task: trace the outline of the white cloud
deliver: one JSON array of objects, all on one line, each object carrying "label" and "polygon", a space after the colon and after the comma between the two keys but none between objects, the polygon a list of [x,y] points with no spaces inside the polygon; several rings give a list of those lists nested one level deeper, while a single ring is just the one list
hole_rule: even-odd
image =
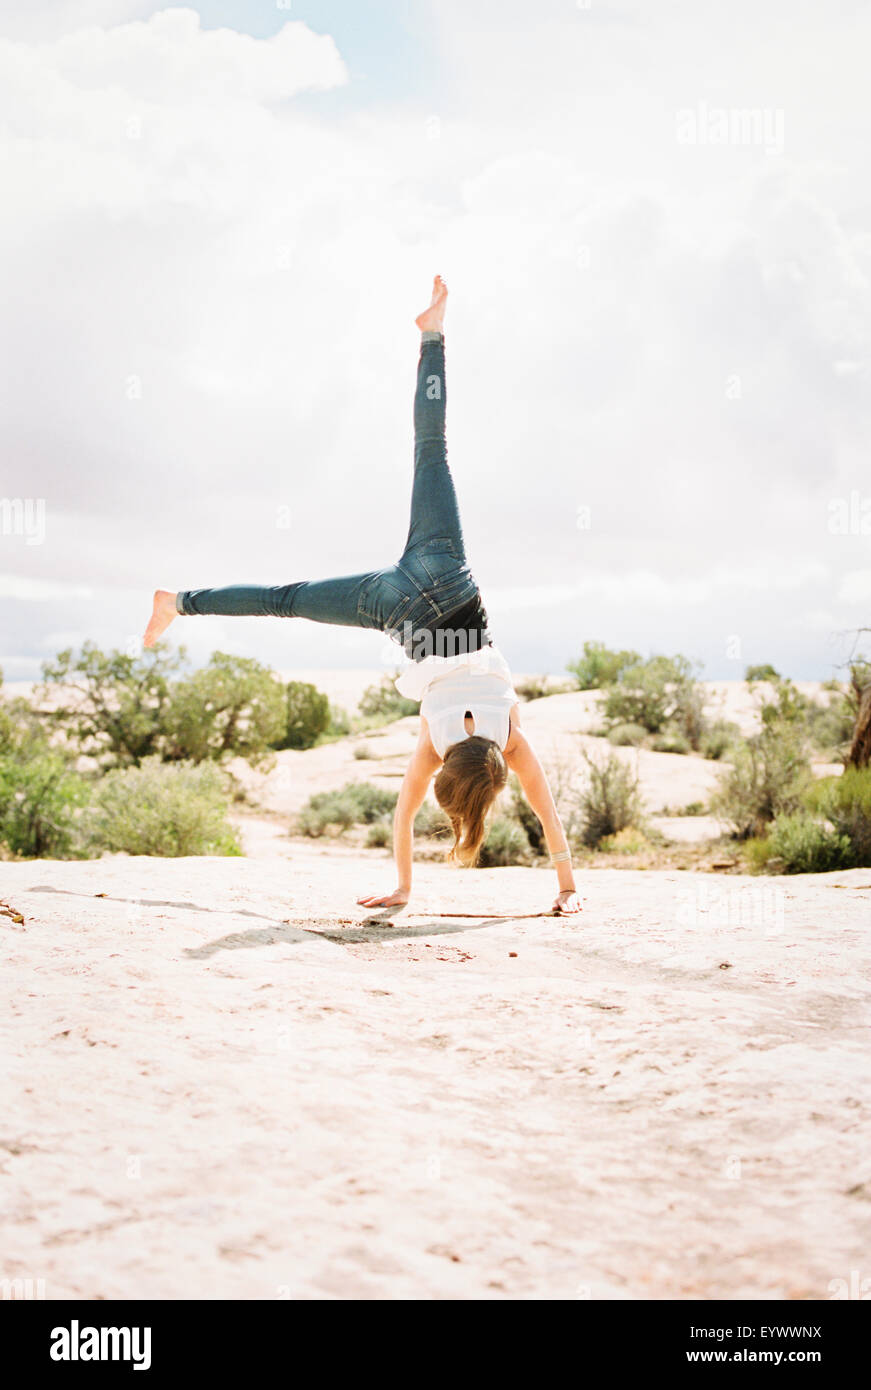
[{"label": "white cloud", "polygon": [[851,571],[843,575],[838,591],[837,598],[839,602],[850,605],[871,603],[871,569]]}]

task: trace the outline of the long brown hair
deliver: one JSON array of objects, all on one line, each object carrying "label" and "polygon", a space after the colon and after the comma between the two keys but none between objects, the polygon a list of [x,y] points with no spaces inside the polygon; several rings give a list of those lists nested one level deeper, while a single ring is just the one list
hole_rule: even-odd
[{"label": "long brown hair", "polygon": [[469,868],[476,864],[485,834],[485,817],[496,796],[506,783],[508,770],[501,750],[493,740],[475,734],[447,747],[442,767],[434,781],[434,790],[437,801],[451,822],[455,841],[448,854],[448,858]]}]

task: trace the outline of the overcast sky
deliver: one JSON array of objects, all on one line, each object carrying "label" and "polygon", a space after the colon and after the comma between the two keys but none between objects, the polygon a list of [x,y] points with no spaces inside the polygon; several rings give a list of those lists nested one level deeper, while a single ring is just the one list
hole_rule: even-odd
[{"label": "overcast sky", "polygon": [[[416,328],[435,271],[448,279],[448,438],[470,556],[499,644],[516,670],[561,670],[587,639],[697,657],[710,677],[740,676],[746,663],[770,660],[794,677],[826,677],[851,647],[844,633],[871,622],[871,173],[867,79],[871,8],[864,0],[672,0],[654,5],[637,0],[381,0],[380,4],[222,0],[170,9],[130,0],[42,0],[27,8],[0,0],[2,444],[0,463],[0,663],[8,680],[34,678],[41,662],[65,645],[125,646],[143,630],[153,589],[312,578],[380,566],[397,558],[407,527]],[[200,662],[215,648],[257,656],[277,668],[387,664],[382,636],[289,620],[179,619],[170,632]]]}]

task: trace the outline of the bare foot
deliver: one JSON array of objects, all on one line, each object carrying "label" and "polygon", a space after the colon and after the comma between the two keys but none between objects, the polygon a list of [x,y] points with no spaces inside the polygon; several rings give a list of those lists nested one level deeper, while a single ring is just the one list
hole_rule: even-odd
[{"label": "bare foot", "polygon": [[176,594],[169,591],[157,590],[154,595],[153,611],[144,636],[144,644],[145,648],[151,648],[178,614],[176,607]]},{"label": "bare foot", "polygon": [[437,275],[434,280],[432,298],[430,306],[416,318],[415,322],[420,332],[427,331],[443,332],[444,317],[448,292],[447,287],[441,276]]}]

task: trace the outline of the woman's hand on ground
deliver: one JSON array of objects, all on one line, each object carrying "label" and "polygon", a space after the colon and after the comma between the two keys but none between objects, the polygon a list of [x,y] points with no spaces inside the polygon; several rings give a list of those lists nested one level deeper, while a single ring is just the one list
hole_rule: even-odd
[{"label": "woman's hand on ground", "polygon": [[558,895],[553,904],[553,912],[559,915],[579,913],[582,909],[582,905],[581,900],[575,890],[563,890]]},{"label": "woman's hand on ground", "polygon": [[372,895],[360,898],[356,900],[358,904],[370,908],[399,906],[407,904],[410,893],[397,889],[387,895]]}]

